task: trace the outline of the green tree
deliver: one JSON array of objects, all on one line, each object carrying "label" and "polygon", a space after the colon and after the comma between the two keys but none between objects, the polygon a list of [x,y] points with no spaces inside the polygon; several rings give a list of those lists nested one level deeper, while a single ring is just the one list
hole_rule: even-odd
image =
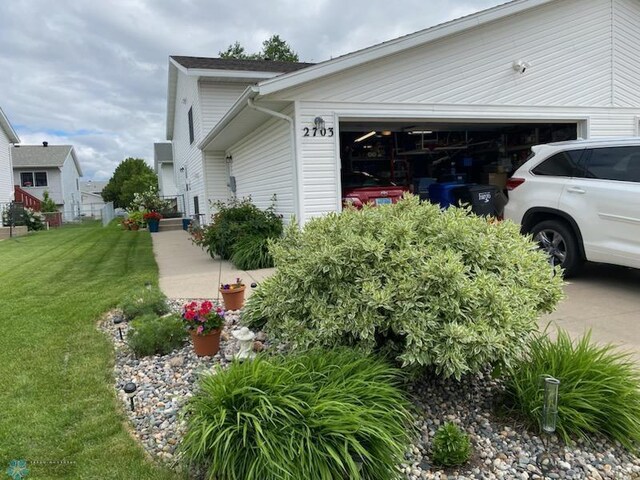
[{"label": "green tree", "polygon": [[219,52],[220,58],[227,59],[248,59],[249,55],[246,52],[244,47],[237,41],[233,44],[228,46],[227,50]]},{"label": "green tree", "polygon": [[248,54],[243,46],[237,41],[233,44],[229,45],[225,51],[219,51],[219,57],[226,59],[238,59],[269,60],[295,62],[299,62],[299,57],[297,53],[293,51],[289,45],[277,35],[273,35],[268,39],[263,42],[262,51],[258,53]]},{"label": "green tree", "polygon": [[130,206],[134,198],[134,193],[147,191],[151,187],[158,188],[158,182],[157,175],[147,164],[143,159],[129,157],[119,164],[110,180],[103,190],[102,195],[103,199],[108,202],[113,201],[115,207],[126,208]]},{"label": "green tree", "polygon": [[260,54],[261,58],[267,60],[274,60],[292,62],[299,62],[299,57],[297,53],[293,51],[289,45],[277,35],[274,35],[263,42],[262,52]]},{"label": "green tree", "polygon": [[57,212],[58,210],[56,203],[51,198],[49,193],[46,189],[43,194],[43,198],[41,202],[41,211],[46,213],[53,212]]}]

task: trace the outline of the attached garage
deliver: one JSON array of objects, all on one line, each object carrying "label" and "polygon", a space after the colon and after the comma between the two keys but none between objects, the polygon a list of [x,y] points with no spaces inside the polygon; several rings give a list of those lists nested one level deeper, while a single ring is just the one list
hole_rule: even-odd
[{"label": "attached garage", "polygon": [[354,174],[426,195],[432,183],[456,182],[466,185],[491,185],[501,192],[510,174],[527,158],[531,145],[582,138],[638,135],[640,122],[640,62],[635,52],[640,49],[640,3],[636,0],[519,0],[250,86],[199,145],[215,165],[205,165],[205,170],[226,172],[227,177],[210,182],[209,198],[251,195],[259,206],[267,207],[274,193],[277,197],[276,208],[288,219],[294,216],[302,223],[315,216],[342,210],[346,190],[352,187]]}]

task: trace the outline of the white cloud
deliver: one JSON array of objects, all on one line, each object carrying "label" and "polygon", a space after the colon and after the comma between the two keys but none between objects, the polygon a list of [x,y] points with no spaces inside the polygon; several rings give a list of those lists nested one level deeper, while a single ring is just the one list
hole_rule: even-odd
[{"label": "white cloud", "polygon": [[154,142],[164,140],[168,55],[214,56],[238,39],[250,53],[259,50],[264,39],[276,33],[288,42],[304,61],[322,61],[498,4],[499,0],[406,0],[391,4],[387,1],[357,0],[276,0],[265,2],[254,0],[115,0],[105,2],[30,0],[26,2],[0,1],[0,97],[0,104],[25,144],[48,140],[50,144],[69,143],[75,146],[87,179],[107,179],[119,163],[128,156],[144,158],[152,164]]}]

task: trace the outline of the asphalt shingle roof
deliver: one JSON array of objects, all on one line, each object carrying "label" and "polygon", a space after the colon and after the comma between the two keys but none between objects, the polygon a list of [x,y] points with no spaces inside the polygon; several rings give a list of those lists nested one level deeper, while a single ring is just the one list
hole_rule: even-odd
[{"label": "asphalt shingle roof", "polygon": [[37,146],[22,145],[12,148],[12,162],[14,167],[62,167],[65,160],[73,147],[71,145]]},{"label": "asphalt shingle roof", "polygon": [[262,60],[245,60],[216,58],[181,56],[171,56],[171,58],[186,68],[193,69],[230,70],[245,71],[251,71],[272,72],[287,73],[305,68],[315,64],[310,63]]}]

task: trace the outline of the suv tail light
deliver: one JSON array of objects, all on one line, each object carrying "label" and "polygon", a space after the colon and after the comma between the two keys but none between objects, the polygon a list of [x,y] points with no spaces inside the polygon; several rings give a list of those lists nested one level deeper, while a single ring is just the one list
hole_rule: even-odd
[{"label": "suv tail light", "polygon": [[525,182],[525,178],[509,178],[506,183],[506,187],[508,191],[512,191]]}]

